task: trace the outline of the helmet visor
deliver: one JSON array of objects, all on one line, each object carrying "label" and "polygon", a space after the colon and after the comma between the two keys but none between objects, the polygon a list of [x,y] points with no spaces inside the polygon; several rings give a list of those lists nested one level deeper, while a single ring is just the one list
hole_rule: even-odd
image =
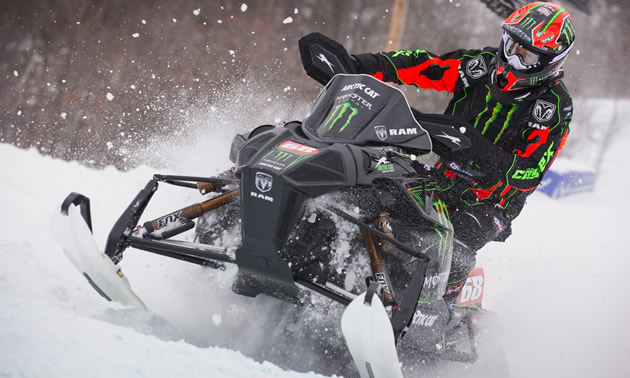
[{"label": "helmet visor", "polygon": [[503,36],[504,44],[504,48],[505,56],[509,64],[516,69],[525,70],[535,67],[539,64],[541,58],[539,54],[529,50],[515,41],[505,32]]}]

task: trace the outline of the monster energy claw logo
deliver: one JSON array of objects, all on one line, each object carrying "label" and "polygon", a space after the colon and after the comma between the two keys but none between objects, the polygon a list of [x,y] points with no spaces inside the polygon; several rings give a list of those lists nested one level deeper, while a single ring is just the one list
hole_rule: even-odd
[{"label": "monster energy claw logo", "polygon": [[286,161],[294,156],[293,155],[293,154],[287,152],[283,152],[279,151],[274,155],[272,159],[276,161]]},{"label": "monster energy claw logo", "polygon": [[572,43],[575,37],[575,31],[574,26],[570,18],[567,16],[564,20],[560,35],[564,37],[569,45]]},{"label": "monster energy claw logo", "polygon": [[340,134],[349,124],[355,115],[356,116],[358,113],[358,109],[351,106],[352,105],[348,102],[335,106],[332,112],[324,123],[324,127],[328,125],[328,131],[335,127],[339,124],[341,124],[339,131]]},{"label": "monster energy claw logo", "polygon": [[524,29],[531,29],[536,25],[536,21],[533,18],[529,17],[531,18],[527,18],[521,21],[520,26]]}]

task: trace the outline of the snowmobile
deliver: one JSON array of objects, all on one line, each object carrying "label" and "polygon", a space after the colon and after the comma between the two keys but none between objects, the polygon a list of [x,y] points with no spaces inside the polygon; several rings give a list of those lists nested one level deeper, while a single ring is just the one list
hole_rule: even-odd
[{"label": "snowmobile", "polygon": [[[341,329],[360,377],[402,377],[397,349],[402,343],[415,354],[471,363],[477,359],[477,339],[487,312],[481,308],[484,285],[483,269],[477,268],[468,277],[455,306],[448,306],[443,298],[447,287],[454,236],[446,205],[439,198],[439,179],[433,167],[438,151],[457,151],[471,146],[465,133],[467,125],[450,116],[413,113],[402,91],[370,76],[351,74],[351,61],[342,46],[316,33],[299,40],[305,72],[325,85],[305,119],[280,126],[262,125],[248,133],[235,135],[229,153],[234,166],[213,178],[155,174],[139,192],[111,229],[103,252],[99,251],[92,236],[90,200],[77,192],[69,194],[51,224],[53,232],[70,260],[104,299],[145,309],[143,301],[134,293],[120,267],[123,256],[134,248],[218,270],[232,263],[239,269],[231,289],[238,294],[253,297],[263,294],[296,304],[311,296],[325,297],[346,307],[341,318]],[[206,200],[141,223],[141,216],[161,183],[200,191]],[[240,229],[240,243],[232,249],[219,244],[218,234],[230,227]],[[194,240],[180,238],[184,233],[194,229]]]}]

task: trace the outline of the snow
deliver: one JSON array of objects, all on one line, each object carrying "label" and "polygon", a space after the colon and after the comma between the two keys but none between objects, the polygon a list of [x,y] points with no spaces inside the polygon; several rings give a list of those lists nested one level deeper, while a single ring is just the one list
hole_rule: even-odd
[{"label": "snow", "polygon": [[[48,231],[48,220],[69,192],[79,192],[91,197],[95,239],[101,249],[112,224],[153,173],[170,173],[144,166],[125,172],[110,168],[98,170],[40,155],[36,150],[24,150],[0,143],[0,157],[4,162],[0,188],[4,215],[0,223],[0,376],[95,377],[165,376],[254,377],[317,377],[315,373],[299,373],[282,369],[256,354],[266,335],[260,331],[271,319],[282,315],[280,302],[266,298],[249,299],[230,293],[231,271],[219,272],[141,252],[127,253],[121,265],[132,286],[152,311],[144,312],[104,301],[66,259]],[[630,132],[623,128],[605,157],[594,192],[554,200],[538,192],[531,196],[522,215],[515,221],[513,234],[506,243],[493,243],[480,252],[479,264],[486,270],[485,308],[497,313],[504,328],[503,340],[512,377],[592,376],[623,377],[630,369],[629,351],[630,327],[625,323],[630,306],[625,298],[626,281],[625,274],[630,258],[623,236],[628,225],[627,215],[630,211],[625,147],[630,141]],[[155,209],[147,209],[147,219],[199,200],[197,195],[164,186],[154,197]],[[215,140],[217,152],[227,155],[230,146]]]}]

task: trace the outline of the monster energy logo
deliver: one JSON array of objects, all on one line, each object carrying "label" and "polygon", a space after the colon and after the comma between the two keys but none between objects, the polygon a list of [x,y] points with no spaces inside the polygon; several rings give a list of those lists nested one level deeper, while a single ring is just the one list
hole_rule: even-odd
[{"label": "monster energy logo", "polygon": [[279,151],[271,159],[280,162],[285,162],[294,156],[293,155],[293,154],[287,152]]},{"label": "monster energy logo", "polygon": [[346,102],[346,103],[335,106],[333,111],[325,122],[323,127],[328,126],[328,130],[330,130],[334,127],[336,127],[338,123],[343,122],[342,126],[340,127],[339,132],[340,133],[347,127],[355,115],[356,116],[358,113],[358,109],[351,106],[350,102]]},{"label": "monster energy logo", "polygon": [[575,37],[575,31],[574,26],[570,18],[567,16],[564,23],[561,33],[561,35],[564,35],[568,44],[570,45]]},{"label": "monster energy logo", "polygon": [[532,18],[530,17],[531,18],[527,18],[522,21],[521,22],[521,27],[524,29],[531,29],[536,25],[536,21]]}]

